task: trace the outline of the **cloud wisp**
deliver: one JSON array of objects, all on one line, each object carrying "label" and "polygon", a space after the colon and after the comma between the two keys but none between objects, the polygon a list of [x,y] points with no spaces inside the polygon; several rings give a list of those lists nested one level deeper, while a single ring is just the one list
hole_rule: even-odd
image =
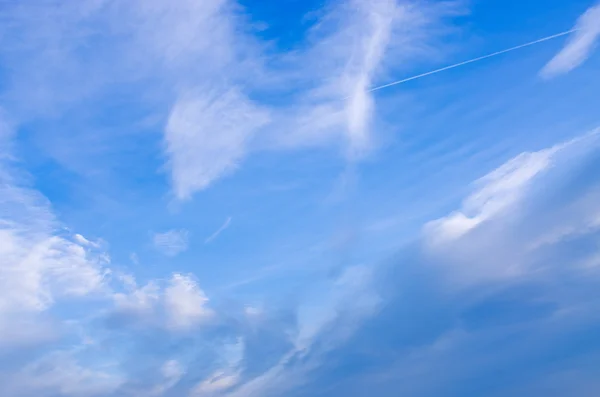
[{"label": "cloud wisp", "polygon": [[569,40],[563,49],[550,61],[545,66],[541,72],[542,77],[546,78],[550,78],[570,72],[585,62],[592,53],[595,48],[600,37],[600,4],[597,4],[586,11],[578,20],[574,29],[575,33]]},{"label": "cloud wisp", "polygon": [[165,255],[173,257],[178,255],[188,249],[189,239],[189,232],[186,230],[177,230],[173,229],[162,233],[156,233],[152,236],[152,240],[154,247]]},{"label": "cloud wisp", "polygon": [[208,244],[212,242],[231,225],[232,217],[228,217],[221,227],[218,229],[211,235],[205,239],[205,244]]},{"label": "cloud wisp", "polygon": [[[250,152],[257,149],[284,150],[321,146],[339,147],[351,161],[357,160],[370,151],[373,145],[372,121],[375,114],[375,102],[368,89],[385,68],[392,53],[405,60],[418,55],[412,47],[426,46],[429,39],[425,29],[443,18],[443,12],[429,5],[422,7],[395,0],[354,1],[334,5],[308,32],[306,41],[301,48],[290,53],[264,54],[256,43],[251,47],[256,51],[239,51],[239,44],[253,43],[253,38],[236,33],[235,24],[239,22],[226,7],[213,10],[218,18],[230,25],[225,41],[215,44],[233,54],[224,68],[229,75],[201,75],[194,82],[194,88],[181,94],[170,115],[165,136],[176,197],[184,199],[205,188],[221,177],[233,172]],[[279,95],[283,91],[289,99],[276,104],[258,100],[274,92]],[[242,74],[250,74],[256,78],[251,82],[238,78]],[[209,78],[221,82],[216,86],[206,83]],[[237,33],[244,30],[237,25]],[[253,69],[242,69],[249,64]],[[278,82],[274,88],[272,80]]]}]

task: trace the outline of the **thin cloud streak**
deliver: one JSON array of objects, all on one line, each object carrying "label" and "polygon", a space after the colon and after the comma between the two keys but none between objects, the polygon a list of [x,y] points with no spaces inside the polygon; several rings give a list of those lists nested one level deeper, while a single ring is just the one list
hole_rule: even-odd
[{"label": "thin cloud streak", "polygon": [[574,33],[579,29],[574,29],[549,36],[530,42],[513,47],[469,60],[424,73],[389,83],[371,88],[368,92],[372,92],[398,85],[411,81],[452,69],[500,55],[537,44]]},{"label": "thin cloud streak", "polygon": [[590,8],[579,18],[575,27],[576,33],[565,46],[541,71],[541,76],[545,78],[550,78],[570,72],[585,62],[591,54],[595,47],[600,37],[600,3]]},{"label": "thin cloud streak", "polygon": [[215,232],[205,240],[205,244],[208,244],[215,240],[219,235],[229,227],[232,220],[232,217],[228,217],[222,226]]}]

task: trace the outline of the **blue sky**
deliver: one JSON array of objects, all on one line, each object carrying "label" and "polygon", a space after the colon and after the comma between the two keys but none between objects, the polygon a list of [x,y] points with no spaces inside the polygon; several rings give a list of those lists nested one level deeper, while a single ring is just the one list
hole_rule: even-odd
[{"label": "blue sky", "polygon": [[[594,396],[600,393],[600,293],[600,119],[598,114],[600,5],[589,0],[465,1],[344,0],[336,1],[135,0],[33,1],[0,4],[0,385],[3,396],[195,396],[199,397],[342,396]],[[372,88],[569,31],[559,37],[380,90]]]}]

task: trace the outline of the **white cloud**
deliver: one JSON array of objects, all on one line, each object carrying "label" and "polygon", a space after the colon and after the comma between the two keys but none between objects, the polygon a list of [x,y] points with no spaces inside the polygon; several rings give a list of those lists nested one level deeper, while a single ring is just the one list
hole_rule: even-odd
[{"label": "white cloud", "polygon": [[562,221],[556,226],[551,228],[529,244],[530,249],[534,250],[546,245],[552,245],[567,239],[592,233],[600,228],[600,206],[596,203],[600,203],[600,192],[594,192],[591,194],[585,195],[582,199],[567,208],[563,208],[556,213],[562,216]]},{"label": "white cloud", "polygon": [[199,287],[192,277],[179,274],[174,274],[169,284],[165,291],[165,308],[167,315],[168,323],[168,327],[174,330],[187,330],[209,319],[213,316],[213,311],[207,307],[208,299],[204,293]]},{"label": "white cloud", "polygon": [[[570,288],[575,290],[583,275],[591,278],[586,286],[592,288],[597,280],[597,250],[592,249],[582,258],[577,257],[579,251],[585,251],[589,237],[596,237],[600,223],[600,187],[595,170],[599,157],[600,140],[596,132],[547,149],[518,156],[479,181],[480,189],[466,200],[465,208],[472,210],[476,223],[473,233],[464,234],[447,245],[430,247],[421,252],[410,247],[407,257],[398,256],[392,272],[386,263],[380,275],[393,277],[387,285],[394,290],[392,297],[379,307],[377,296],[369,286],[370,270],[363,267],[350,268],[334,284],[326,296],[318,295],[316,302],[304,302],[299,310],[296,346],[269,370],[224,394],[230,397],[258,397],[287,395],[289,391],[320,386],[319,377],[311,376],[333,369],[321,361],[331,349],[343,346],[329,363],[335,369],[338,361],[348,357],[345,352],[355,353],[363,351],[360,340],[370,334],[364,333],[348,345],[342,345],[360,325],[366,325],[366,332],[389,325],[393,317],[401,328],[403,321],[414,321],[414,303],[425,298],[424,310],[431,310],[432,299],[435,308],[431,314],[437,318],[440,312],[462,306],[459,311],[491,296],[503,295],[512,286],[535,285],[535,292],[527,291],[544,302],[551,301],[567,313],[575,305],[575,312],[581,309],[583,299],[588,310],[598,311],[591,290],[577,291],[575,299],[564,291]],[[421,338],[407,337],[406,346],[412,353],[400,356],[410,364],[400,370],[390,371],[389,378],[398,378],[402,372],[432,368],[431,372],[448,367],[449,359],[436,364],[435,355],[444,356],[459,344],[472,342],[483,334],[468,329],[462,320],[447,323],[448,332],[442,332],[423,348]],[[549,240],[540,249],[530,253],[531,242],[566,226],[569,231]],[[518,328],[498,326],[494,320],[492,341],[507,329],[511,332]],[[379,315],[377,309],[383,306],[391,309],[382,311],[385,321],[367,322],[370,315]],[[539,322],[540,329],[556,325],[557,315],[548,315],[549,322]],[[567,237],[574,239],[574,244],[566,249],[556,243]],[[368,352],[373,345],[380,349],[388,344],[366,344]],[[393,345],[396,349],[404,339],[394,339]],[[433,297],[426,296],[431,281]],[[375,377],[377,384],[389,376]],[[537,319],[526,319],[528,326]],[[562,286],[563,277],[571,281]],[[431,317],[425,316],[425,321],[429,326]],[[387,363],[394,366],[395,356]],[[549,294],[537,292],[546,288]],[[484,333],[488,343],[490,334]],[[455,363],[458,353],[451,358]],[[534,280],[535,284],[522,284]]]},{"label": "white cloud", "polygon": [[[13,234],[8,230],[0,231],[4,241],[2,248],[2,253],[7,260],[3,265],[2,270],[10,281],[20,280],[22,284],[18,286],[20,292],[12,295],[13,299],[20,295],[21,307],[39,310],[43,310],[50,306],[56,296],[83,296],[98,290],[102,287],[104,275],[100,265],[95,263],[91,260],[83,247],[71,243],[61,237],[51,236],[39,240]],[[4,290],[8,292],[12,289],[10,285],[6,285]],[[26,285],[27,289],[20,289]]]},{"label": "white cloud", "polygon": [[163,376],[162,383],[154,387],[149,393],[150,396],[159,396],[164,395],[164,393],[175,386],[181,379],[186,373],[185,368],[176,360],[168,360],[162,365],[160,369],[160,374]]},{"label": "white cloud", "polygon": [[223,363],[222,367],[213,373],[208,377],[196,385],[192,390],[190,395],[196,397],[209,397],[217,395],[222,395],[222,393],[238,384],[240,380],[240,365],[243,359],[244,347],[244,342],[240,338],[237,342],[230,344],[223,345],[223,350],[221,355]]},{"label": "white cloud", "polygon": [[7,23],[0,28],[3,58],[15,73],[9,76],[8,98],[14,112],[24,119],[42,114],[59,114],[78,100],[92,97],[117,84],[129,85],[132,91],[139,89],[137,96],[151,103],[160,120],[168,119],[164,138],[175,196],[185,198],[233,169],[244,154],[246,140],[265,122],[266,114],[255,105],[240,88],[242,82],[255,83],[257,76],[255,63],[260,62],[260,56],[250,56],[256,46],[238,23],[239,6],[233,0],[184,0],[173,2],[158,0],[134,0],[123,3],[110,0],[97,1],[64,5],[48,4],[22,4],[3,8],[2,17]]},{"label": "white cloud", "polygon": [[176,256],[188,249],[189,233],[187,230],[170,230],[163,233],[155,233],[153,236],[153,243],[156,249],[168,256]]},{"label": "white cloud", "polygon": [[193,330],[211,320],[216,313],[208,306],[209,300],[192,276],[175,273],[166,282],[152,281],[139,288],[133,279],[124,283],[125,291],[113,294],[114,311],[119,314],[125,315],[136,323],[140,323],[143,327],[150,326],[163,328],[173,332],[185,332]]},{"label": "white cloud", "polygon": [[8,313],[4,312],[0,314],[0,349],[13,349],[17,350],[21,348],[45,344],[56,341],[61,335],[60,328],[58,324],[46,318],[41,317],[35,313],[34,314],[22,312],[18,313]]},{"label": "white cloud", "polygon": [[531,183],[550,169],[558,157],[563,155],[568,161],[569,151],[572,150],[577,153],[593,149],[597,144],[598,135],[600,130],[596,129],[588,133],[552,147],[535,152],[525,152],[508,161],[480,179],[474,184],[480,187],[463,201],[461,210],[454,212],[447,216],[429,223],[425,225],[424,229],[429,242],[434,244],[451,242],[463,236],[483,223],[508,212],[527,194],[527,190]]},{"label": "white cloud", "polygon": [[113,298],[116,309],[119,312],[131,314],[135,314],[139,316],[154,316],[157,307],[161,298],[161,292],[159,286],[152,282],[138,289],[134,284],[129,287],[130,290],[126,293],[120,292],[114,294]]},{"label": "white cloud", "polygon": [[205,240],[205,244],[211,243],[214,240],[224,231],[230,226],[232,218],[228,217],[221,227],[218,229],[211,235]]},{"label": "white cloud", "polygon": [[500,214],[518,201],[534,178],[546,170],[550,166],[553,155],[563,146],[559,146],[537,152],[521,154],[479,180],[477,184],[481,186],[478,190],[465,199],[462,210],[451,214],[441,219],[428,223],[425,228],[429,238],[435,243],[449,242],[464,235],[482,223]]},{"label": "white cloud", "polygon": [[336,280],[326,286],[326,291],[320,291],[298,309],[298,327],[293,346],[275,365],[261,375],[242,384],[225,395],[229,397],[256,397],[276,395],[284,395],[296,386],[301,386],[309,372],[318,368],[322,355],[343,344],[353,333],[363,320],[376,312],[382,302],[380,297],[372,287],[372,269],[362,266],[348,267]]},{"label": "white cloud", "polygon": [[244,312],[247,317],[251,319],[256,318],[260,316],[264,313],[262,309],[257,307],[251,306],[247,306],[244,308]]},{"label": "white cloud", "polygon": [[193,192],[204,189],[217,179],[233,171],[246,154],[247,143],[252,137],[268,120],[268,115],[245,97],[238,89],[225,87],[223,93],[215,89],[179,98],[172,111],[165,132],[165,140],[170,161],[173,183],[176,196],[181,199],[189,198]]},{"label": "white cloud", "polygon": [[99,250],[99,245],[91,242],[80,234],[72,235],[56,218],[46,197],[29,186],[30,175],[17,169],[11,149],[13,133],[10,127],[0,117],[0,160],[0,347],[13,349],[29,345],[49,342],[61,337],[65,328],[60,319],[50,315],[50,310],[60,303],[68,302],[74,303],[93,296],[102,298],[108,295],[107,279],[110,273],[108,256]]},{"label": "white cloud", "polygon": [[[416,56],[428,56],[428,43],[438,29],[433,29],[448,12],[446,3],[442,5],[393,0],[335,2],[293,51],[277,53],[252,33],[254,29],[235,0],[183,0],[175,2],[133,0],[125,3],[106,0],[57,6],[53,4],[12,6],[3,9],[3,16],[10,21],[0,33],[2,48],[10,70],[8,97],[20,118],[26,119],[40,114],[60,113],[81,99],[93,98],[116,86],[126,86],[152,110],[158,120],[164,120],[164,148],[174,196],[184,200],[235,170],[251,152],[264,149],[281,150],[321,146],[340,147],[350,160],[357,159],[374,147],[373,123],[376,107],[369,89],[389,66],[397,66]],[[272,97],[283,98],[277,102],[263,100]]]},{"label": "white cloud", "polygon": [[177,360],[170,360],[165,362],[161,368],[161,375],[167,379],[180,379],[183,374],[185,374],[185,370]]},{"label": "white cloud", "polygon": [[[359,320],[366,317],[375,311],[381,302],[380,298],[372,288],[372,270],[364,266],[355,266],[345,269],[338,279],[333,282],[323,296],[318,296],[318,301],[305,304],[299,308],[299,316],[298,334],[295,341],[296,349],[302,351],[308,349],[317,337],[321,336],[324,329],[335,321],[339,322],[348,319],[351,323],[347,325],[346,331],[352,330]],[[327,336],[329,343],[334,344],[342,342],[347,335],[335,334]]]},{"label": "white cloud", "polygon": [[543,68],[541,73],[543,77],[549,78],[572,71],[586,61],[596,47],[600,33],[600,3],[590,8],[579,18],[575,27],[576,31],[563,49]]},{"label": "white cloud", "polygon": [[462,209],[440,219],[430,222],[424,226],[424,248],[432,267],[442,263],[442,271],[453,280],[452,284],[457,287],[489,281],[505,280],[528,276],[542,265],[535,262],[539,256],[559,242],[591,234],[598,229],[598,218],[600,214],[598,187],[580,192],[577,198],[546,210],[536,209],[537,203],[551,200],[558,192],[550,190],[562,183],[567,174],[578,172],[577,166],[583,163],[596,152],[600,143],[597,130],[572,140],[537,152],[527,152],[516,157],[478,181],[481,187],[463,201]]},{"label": "white cloud", "polygon": [[191,396],[202,397],[206,397],[215,396],[226,390],[231,388],[237,384],[239,380],[239,374],[235,373],[217,372],[197,385],[190,394]]},{"label": "white cloud", "polygon": [[[0,322],[7,325],[0,327],[2,341],[8,343],[18,343],[17,339],[23,338],[29,340],[34,336],[45,337],[36,331],[28,332],[16,332],[17,327],[26,323],[35,324],[37,315],[49,310],[58,300],[77,299],[93,294],[106,293],[105,278],[109,273],[107,257],[103,254],[92,250],[88,244],[81,244],[86,239],[82,236],[68,236],[61,229],[60,223],[56,220],[46,199],[36,191],[20,184],[20,177],[27,177],[12,169],[10,163],[1,163],[0,171]],[[40,323],[38,329],[43,329],[44,325]]]},{"label": "white cloud", "polygon": [[[327,76],[328,84],[314,94],[331,96],[333,109],[338,108],[340,120],[343,124],[337,127],[346,135],[349,155],[354,156],[359,155],[370,146],[370,125],[374,109],[374,101],[372,95],[368,92],[375,74],[379,70],[393,33],[395,23],[411,23],[395,0],[378,0],[366,2],[354,0],[335,11],[345,14],[345,18],[338,30],[333,36],[319,43],[317,50],[319,56],[328,56],[331,61],[339,65],[328,71],[331,75]],[[329,52],[334,55],[325,55]]]},{"label": "white cloud", "polygon": [[87,247],[99,248],[100,246],[101,245],[97,242],[93,242],[89,240],[80,234],[75,234],[73,238],[78,244],[82,246]]},{"label": "white cloud", "polygon": [[[260,56],[254,53],[256,45],[240,25],[241,20],[236,13],[237,2],[228,0],[211,0],[201,1],[186,0],[173,3],[166,3],[161,1],[135,2],[132,13],[140,24],[134,33],[138,39],[139,48],[148,50],[163,68],[158,70],[163,78],[167,75],[174,88],[176,99],[170,111],[164,133],[165,150],[169,157],[168,164],[175,196],[179,199],[188,199],[194,192],[204,189],[214,181],[232,172],[245,157],[248,143],[253,137],[269,120],[269,113],[250,99],[242,88],[242,81],[252,85],[259,76],[255,65],[260,62]],[[141,62],[145,61],[146,52],[137,50]]]},{"label": "white cloud", "polygon": [[429,42],[435,34],[432,28],[448,10],[434,7],[424,4],[417,5],[402,1],[390,0],[363,1],[355,0],[340,3],[318,22],[308,37],[316,37],[307,51],[293,60],[299,64],[314,67],[314,72],[298,71],[304,75],[302,81],[307,88],[300,90],[298,102],[288,108],[281,122],[289,132],[284,135],[277,133],[272,139],[280,145],[290,147],[304,147],[330,145],[341,146],[350,160],[355,160],[366,154],[374,146],[373,125],[376,107],[370,89],[377,78],[384,75],[385,71],[417,56],[426,56]]},{"label": "white cloud", "polygon": [[123,384],[124,379],[115,374],[100,368],[88,368],[80,364],[72,352],[58,351],[47,355],[29,364],[19,372],[3,382],[3,395],[7,397],[48,395],[59,395],[69,397],[107,396],[117,390]]},{"label": "white cloud", "polygon": [[[42,339],[46,338],[37,332],[16,332],[17,328],[29,317],[45,312],[60,300],[80,298],[93,293],[101,293],[104,288],[105,271],[103,265],[88,255],[83,248],[57,236],[40,236],[24,235],[21,231],[2,229],[0,233],[1,244],[0,253],[2,260],[0,264],[0,321],[7,326],[1,327],[3,343],[13,344],[24,338],[31,340],[36,334]],[[38,331],[45,327],[40,323]]]}]

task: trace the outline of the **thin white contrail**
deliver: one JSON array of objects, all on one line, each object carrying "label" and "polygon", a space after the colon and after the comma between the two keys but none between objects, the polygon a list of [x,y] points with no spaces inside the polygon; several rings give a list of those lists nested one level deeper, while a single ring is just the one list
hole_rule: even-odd
[{"label": "thin white contrail", "polygon": [[223,225],[215,232],[205,240],[205,244],[207,244],[211,242],[215,239],[225,230],[229,227],[232,219],[232,217],[228,217]]},{"label": "thin white contrail", "polygon": [[377,91],[385,88],[397,85],[431,75],[444,71],[479,61],[530,46],[547,41],[570,34],[578,30],[579,29],[571,29],[571,30],[549,36],[530,42],[510,48],[479,57],[448,66],[428,72],[417,75],[382,85],[370,88],[369,92]]}]

